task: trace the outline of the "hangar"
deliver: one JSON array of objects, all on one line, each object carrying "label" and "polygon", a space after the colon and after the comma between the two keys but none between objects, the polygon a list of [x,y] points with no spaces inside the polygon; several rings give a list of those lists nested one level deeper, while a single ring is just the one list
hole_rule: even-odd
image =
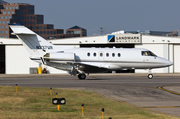
[{"label": "hangar", "polygon": [[[60,47],[63,45],[72,45],[76,47],[99,47],[120,48],[145,48],[150,50],[159,56],[167,59],[174,63],[174,65],[167,68],[154,69],[153,68],[152,73],[180,73],[180,58],[179,54],[180,48],[180,37],[159,36],[151,35],[146,35],[138,33],[139,34],[125,33],[117,33],[113,34],[110,34],[98,36],[84,37],[75,38],[57,39],[49,40],[52,44],[57,45]],[[5,74],[22,74],[37,73],[37,69],[39,66],[39,64],[29,59],[29,55],[25,48],[23,47],[21,42],[17,39],[9,38],[0,38],[0,73]],[[57,73],[67,73],[66,71],[58,70],[51,67],[46,66],[42,66],[42,67],[47,69],[49,74],[50,73],[54,74]],[[116,72],[119,73],[124,72],[147,73],[148,71],[149,70],[144,70],[134,69],[136,70],[120,71]]]}]

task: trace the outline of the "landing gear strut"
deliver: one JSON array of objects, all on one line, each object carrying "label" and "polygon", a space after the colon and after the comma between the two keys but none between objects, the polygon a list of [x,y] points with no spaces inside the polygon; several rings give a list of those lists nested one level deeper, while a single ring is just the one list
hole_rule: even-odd
[{"label": "landing gear strut", "polygon": [[80,73],[79,75],[78,73],[78,78],[81,80],[86,78],[86,75],[84,73]]},{"label": "landing gear strut", "polygon": [[153,78],[153,75],[151,73],[151,69],[149,69],[149,71],[148,78],[151,79]]}]

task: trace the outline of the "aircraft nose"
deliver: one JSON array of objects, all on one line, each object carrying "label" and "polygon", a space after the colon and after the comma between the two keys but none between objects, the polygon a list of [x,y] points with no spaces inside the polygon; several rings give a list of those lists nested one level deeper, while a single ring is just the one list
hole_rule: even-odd
[{"label": "aircraft nose", "polygon": [[168,60],[167,59],[165,63],[167,66],[170,66],[174,64],[170,61]]}]

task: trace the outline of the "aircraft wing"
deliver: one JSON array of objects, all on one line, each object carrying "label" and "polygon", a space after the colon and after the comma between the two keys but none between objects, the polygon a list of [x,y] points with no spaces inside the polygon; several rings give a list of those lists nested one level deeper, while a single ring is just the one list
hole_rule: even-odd
[{"label": "aircraft wing", "polygon": [[96,64],[91,64],[83,62],[79,62],[81,63],[76,63],[77,67],[78,65],[78,70],[82,71],[86,73],[94,73],[107,72],[108,70],[108,68],[104,67],[97,66]]}]

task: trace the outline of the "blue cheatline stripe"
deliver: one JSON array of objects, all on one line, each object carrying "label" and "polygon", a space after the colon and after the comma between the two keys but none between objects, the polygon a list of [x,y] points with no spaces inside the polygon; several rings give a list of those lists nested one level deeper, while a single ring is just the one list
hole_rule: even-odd
[{"label": "blue cheatline stripe", "polygon": [[42,63],[44,64],[44,62],[41,56]]},{"label": "blue cheatline stripe", "polygon": [[108,35],[108,41],[110,41],[114,36],[115,35]]},{"label": "blue cheatline stripe", "polygon": [[42,60],[40,59],[30,58],[32,59],[30,60]]}]

